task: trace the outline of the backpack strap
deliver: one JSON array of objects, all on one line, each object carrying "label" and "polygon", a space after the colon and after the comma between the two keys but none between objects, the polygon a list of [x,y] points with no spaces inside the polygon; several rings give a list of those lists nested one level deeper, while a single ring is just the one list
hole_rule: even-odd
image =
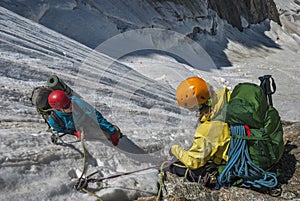
[{"label": "backpack strap", "polygon": [[57,115],[55,111],[51,112],[51,115],[50,115],[54,120],[61,128],[66,129],[65,125],[62,119]]},{"label": "backpack strap", "polygon": [[43,115],[41,115],[44,120],[44,122],[48,125],[48,129],[51,129],[51,127],[49,123],[48,124],[48,119],[49,115],[41,114]]}]

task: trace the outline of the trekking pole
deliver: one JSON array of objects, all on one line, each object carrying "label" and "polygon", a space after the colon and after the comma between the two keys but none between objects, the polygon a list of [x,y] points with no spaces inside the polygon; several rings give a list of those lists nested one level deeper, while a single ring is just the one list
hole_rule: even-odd
[{"label": "trekking pole", "polygon": [[[271,75],[266,75],[259,77],[259,79],[261,82],[260,86],[263,90],[266,96],[267,100],[269,103],[269,105],[273,106],[272,98],[272,94],[274,94],[276,90],[276,85],[274,80]],[[272,82],[272,86],[273,90],[272,92],[271,86],[271,82]],[[270,83],[270,79],[271,81]]]}]

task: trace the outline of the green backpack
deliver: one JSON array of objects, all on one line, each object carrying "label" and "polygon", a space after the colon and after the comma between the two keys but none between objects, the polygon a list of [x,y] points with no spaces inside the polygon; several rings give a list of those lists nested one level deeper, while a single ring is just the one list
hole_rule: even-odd
[{"label": "green backpack", "polygon": [[278,163],[282,156],[284,151],[283,132],[281,121],[277,110],[273,106],[268,104],[267,97],[270,93],[263,90],[264,88],[252,83],[240,83],[233,89],[230,100],[227,106],[226,121],[230,126],[241,125],[248,125],[251,135],[242,139],[246,138],[250,156],[254,164],[265,170],[271,168],[274,164]]}]

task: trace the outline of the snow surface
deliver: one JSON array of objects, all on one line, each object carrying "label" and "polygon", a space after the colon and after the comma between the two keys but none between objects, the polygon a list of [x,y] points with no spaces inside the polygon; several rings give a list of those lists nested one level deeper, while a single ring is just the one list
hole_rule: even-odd
[{"label": "snow surface", "polygon": [[[272,74],[277,84],[277,90],[273,97],[273,101],[284,121],[300,121],[299,109],[300,104],[299,95],[300,82],[299,31],[297,12],[299,5],[289,1],[285,4],[280,0],[277,4],[281,12],[282,27],[267,20],[261,24],[251,25],[250,29],[240,32],[219,19],[219,29],[225,29],[216,36],[208,36],[204,40],[199,34],[195,36],[196,42],[186,37],[186,33],[193,29],[195,21],[188,21],[182,26],[175,26],[172,16],[165,15],[174,31],[159,28],[127,30],[121,34],[115,30],[116,24],[101,22],[101,30],[105,30],[115,37],[103,35],[101,44],[93,50],[78,42],[0,7],[0,62],[1,66],[0,71],[0,148],[0,200],[95,200],[95,198],[74,190],[73,186],[82,169],[82,148],[80,143],[72,143],[66,146],[53,145],[50,141],[50,133],[46,131],[47,127],[36,113],[29,100],[32,89],[36,86],[43,85],[51,74],[57,74],[87,101],[98,109],[110,121],[118,125],[125,135],[118,147],[113,147],[103,140],[86,141],[88,160],[88,173],[98,170],[97,178],[157,166],[167,159],[170,146],[178,143],[186,147],[190,147],[197,121],[193,114],[176,106],[175,97],[176,86],[188,76],[198,75],[204,78],[217,89],[227,86],[232,89],[238,82],[252,82],[259,83],[258,77],[265,74]],[[152,169],[106,181],[89,186],[105,200],[133,200],[140,196],[156,195],[157,170]],[[119,22],[129,18],[137,24],[152,18],[155,12],[139,12],[127,0],[127,4],[115,4],[115,12],[109,12],[111,16],[118,16],[118,26],[125,25]],[[63,7],[45,6],[47,12],[35,16],[50,15],[53,11],[57,18],[63,18],[65,23],[56,25],[65,26],[69,23],[69,14],[62,10],[73,8],[74,2],[70,1]],[[123,18],[119,10],[125,6],[137,11]],[[92,19],[88,10],[75,10],[77,17]],[[101,9],[111,9],[114,2],[109,0]],[[93,34],[84,37],[91,40],[99,30],[95,29]],[[70,135],[63,139],[68,142],[75,141]],[[48,8],[59,8],[59,14],[53,10]],[[77,34],[83,37],[83,32],[78,30]],[[51,23],[50,18],[41,19]]]}]

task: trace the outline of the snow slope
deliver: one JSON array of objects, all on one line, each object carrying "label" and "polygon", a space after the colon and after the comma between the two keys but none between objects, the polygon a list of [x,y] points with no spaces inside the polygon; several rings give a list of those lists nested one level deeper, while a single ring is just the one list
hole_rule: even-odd
[{"label": "snow slope", "polygon": [[[207,6],[205,1],[198,0],[193,2],[186,2],[184,6],[172,1],[156,1],[142,0],[132,1],[116,0],[106,1],[92,0],[86,1],[66,0],[62,1],[58,0],[46,0],[38,2],[34,0],[21,1],[7,0],[0,3],[0,5],[38,23],[57,31],[93,48],[107,39],[121,33],[134,29],[155,27],[156,28],[168,28],[181,33],[182,31],[190,33],[190,28],[194,26],[210,27],[210,20],[205,20],[200,24],[196,21],[208,15]],[[180,22],[185,18],[189,21],[188,25]]]},{"label": "snow slope", "polygon": [[[30,103],[29,98],[32,90],[35,86],[44,85],[49,75],[56,74],[61,77],[90,103],[94,105],[106,118],[120,127],[125,135],[117,148],[105,145],[100,141],[86,143],[89,153],[89,161],[90,171],[100,170],[102,176],[144,168],[155,165],[166,159],[170,145],[177,140],[188,145],[194,129],[187,120],[187,112],[178,108],[175,103],[174,96],[174,88],[160,83],[143,75],[128,67],[61,35],[46,28],[16,15],[5,9],[1,8],[1,14],[1,71],[1,118],[0,122],[1,128],[1,200],[48,200],[52,199],[93,200],[86,195],[72,190],[77,173],[82,167],[82,150],[79,143],[66,146],[56,146],[50,143],[50,133],[45,131],[47,128]],[[139,176],[128,176],[128,180],[122,178],[122,183],[107,185],[103,193],[107,199],[118,199],[110,196],[124,196],[130,200],[142,195],[151,195],[156,192],[156,185],[146,185],[142,182],[155,183],[157,178],[157,171],[151,171],[146,174],[148,179],[144,180],[145,172]],[[66,141],[73,141],[74,139],[66,137]]]},{"label": "snow slope", "polygon": [[[297,29],[297,4],[291,4],[292,8],[280,5],[287,15],[282,15],[283,27],[269,21],[256,25],[252,25],[250,30],[239,32],[224,22],[219,22],[224,31],[215,37],[208,36],[203,38],[201,33],[194,35],[197,44],[178,32],[158,28],[130,30],[110,38],[104,37],[105,41],[93,50],[73,40],[0,7],[0,58],[0,87],[0,139],[0,188],[0,200],[94,200],[94,198],[73,190],[73,186],[82,168],[82,146],[78,143],[73,143],[66,146],[53,145],[50,141],[50,133],[46,131],[47,127],[36,113],[29,100],[31,90],[36,86],[44,84],[48,76],[56,73],[87,101],[98,109],[108,120],[119,125],[125,135],[118,148],[109,146],[103,141],[87,141],[89,173],[99,169],[98,177],[112,175],[158,165],[167,158],[169,147],[173,144],[179,143],[186,147],[190,146],[197,121],[190,112],[176,107],[175,90],[179,82],[190,75],[201,75],[216,88],[227,86],[231,88],[240,81],[258,82],[257,77],[266,74],[272,74],[277,84],[277,91],[273,98],[283,120],[290,121],[299,121],[299,71],[299,33]],[[154,195],[157,191],[157,171],[153,169],[100,183],[91,187],[106,200],[133,200],[139,196]],[[104,23],[104,30],[110,30],[115,24]],[[191,30],[194,25],[186,23],[186,30]],[[67,137],[65,141],[73,141],[73,137]],[[143,18],[149,17],[146,13],[142,13]],[[203,51],[202,46],[208,51]],[[112,32],[113,35],[120,32]],[[213,52],[214,58],[210,58]]]},{"label": "snow slope", "polygon": [[[299,121],[300,115],[294,108],[299,107],[298,92],[293,93],[299,86],[298,75],[300,74],[298,66],[299,60],[299,2],[294,0],[275,1],[280,14],[282,27],[271,21],[267,20],[260,24],[250,25],[244,20],[244,27],[251,27],[241,32],[229,25],[218,17],[214,11],[207,9],[207,3],[200,0],[179,4],[174,1],[152,1],[142,0],[129,2],[121,0],[105,1],[77,1],[73,0],[61,1],[42,1],[38,2],[31,0],[21,2],[12,0],[7,0],[0,3],[0,4],[34,21],[46,26],[116,59],[135,54],[129,65],[148,77],[149,69],[158,68],[168,72],[170,68],[166,65],[173,65],[176,72],[186,78],[186,68],[192,67],[192,73],[203,76],[217,88],[225,85],[231,88],[238,83],[244,81],[259,83],[257,78],[265,74],[272,74],[276,81],[278,89],[274,97],[274,103],[278,108],[284,120],[291,121]],[[169,64],[165,65],[151,61],[153,67],[136,64],[134,60],[147,53],[142,51],[150,47],[159,51],[160,56],[164,52]],[[171,52],[170,45],[176,40],[185,40],[186,36],[194,39],[193,45]],[[194,52],[190,50],[196,45],[198,50],[203,48],[205,53],[201,50]],[[182,43],[176,41],[174,47],[181,47]],[[182,70],[182,63],[189,65]],[[136,38],[140,38],[141,43],[136,43]],[[168,30],[164,35],[161,30]],[[206,74],[208,68],[212,73]],[[150,58],[148,53],[144,59]],[[165,79],[173,79],[171,75]],[[171,37],[165,41],[165,36]],[[195,56],[199,51],[201,56]],[[179,83],[175,81],[173,87]],[[205,58],[205,63],[202,58],[203,54]],[[216,71],[214,66],[221,70]],[[154,31],[146,31],[154,28]],[[175,57],[175,63],[171,63]],[[149,35],[153,38],[149,40]],[[154,52],[149,51],[154,56]],[[140,37],[136,37],[139,33]],[[204,54],[208,54],[209,58]]]}]

